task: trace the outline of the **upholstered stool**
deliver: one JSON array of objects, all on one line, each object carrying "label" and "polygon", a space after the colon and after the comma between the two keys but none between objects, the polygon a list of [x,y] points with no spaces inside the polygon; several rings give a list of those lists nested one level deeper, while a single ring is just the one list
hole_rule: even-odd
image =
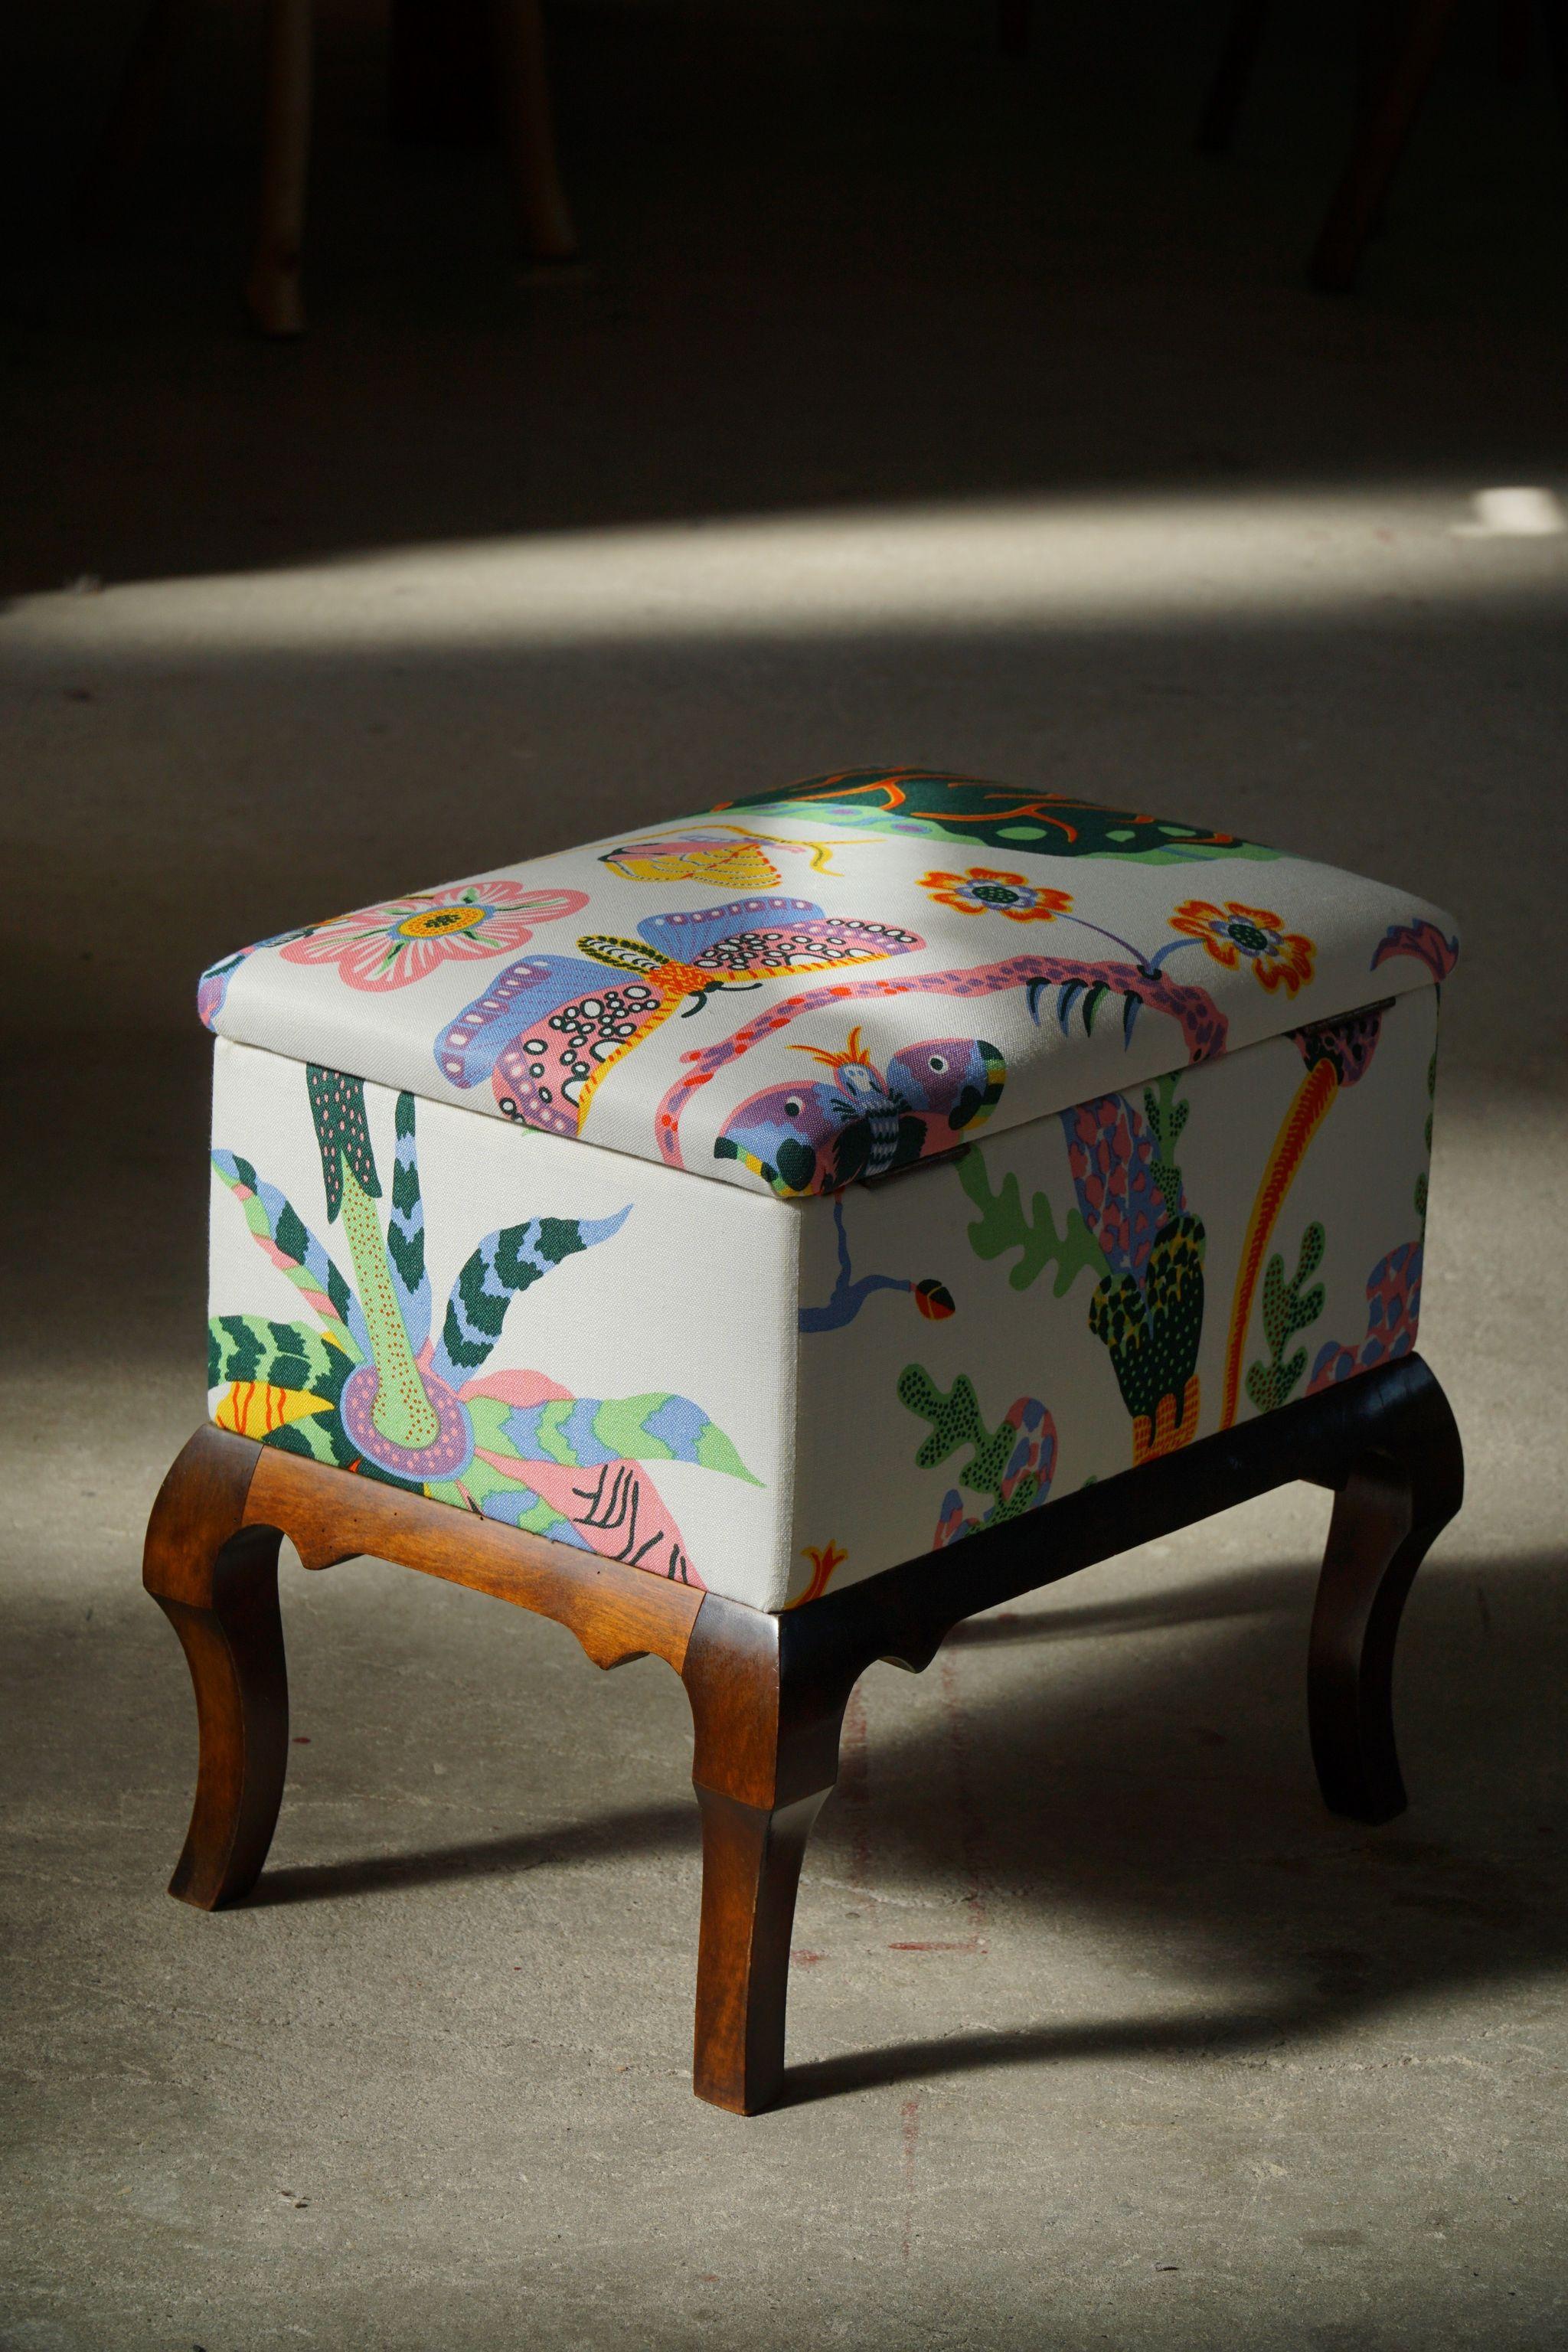
[{"label": "upholstered stool", "polygon": [[216,1032],[208,1423],[180,1455],[153,1512],[145,1580],[180,1632],[196,1686],[202,1749],[194,1819],[172,1891],[207,1908],[243,1897],[261,1870],[279,1804],[288,1733],[275,1569],[281,1533],[312,1569],[369,1551],[558,1618],[602,1666],[654,1653],[680,1672],[692,1702],[704,1859],[697,2004],[697,2091],[749,2112],[779,2096],[790,1923],[805,1836],[835,1778],[841,1717],[858,1675],[878,1657],[921,1668],[956,1621],[1292,1478],[1337,1490],[1310,1645],[1310,1735],[1327,1802],[1372,1822],[1404,1805],[1389,1711],[1394,1635],[1412,1575],[1462,1493],[1458,1435],[1436,1382],[1412,1351],[1419,1303],[1438,992],[1458,952],[1448,919],[1404,893],[1197,826],[938,773],[855,772],[355,911],[247,949],[204,977],[200,1008]]}]

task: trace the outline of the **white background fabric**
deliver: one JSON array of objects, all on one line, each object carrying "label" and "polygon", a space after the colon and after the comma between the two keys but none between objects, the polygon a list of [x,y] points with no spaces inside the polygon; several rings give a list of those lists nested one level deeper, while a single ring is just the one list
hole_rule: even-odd
[{"label": "white background fabric", "polygon": [[[488,1232],[537,1215],[603,1217],[631,1207],[618,1234],[562,1265],[512,1303],[489,1370],[530,1369],[585,1397],[665,1390],[694,1400],[731,1439],[758,1486],[684,1462],[658,1463],[651,1474],[704,1582],[754,1607],[776,1610],[806,1591],[814,1571],[807,1548],[841,1549],[830,1590],[926,1550],[967,1452],[922,1470],[913,1457],[930,1428],[898,1399],[900,1373],[917,1363],[944,1390],[967,1373],[990,1426],[1026,1394],[1048,1407],[1059,1438],[1052,1497],[1131,1466],[1131,1424],[1106,1350],[1088,1328],[1094,1272],[1079,1270],[1058,1299],[1054,1265],[1023,1290],[1013,1284],[1018,1251],[983,1260],[971,1244],[978,1213],[952,1160],[840,1196],[854,1274],[945,1284],[956,1310],[940,1322],[921,1317],[910,1289],[877,1289],[840,1328],[798,1335],[797,1310],[827,1301],[839,1274],[833,1202],[756,1198],[625,1157],[426,1102],[416,1118],[429,1268],[437,1311],[463,1259]],[[1311,1363],[1331,1339],[1359,1348],[1367,1331],[1366,1280],[1380,1259],[1421,1234],[1415,1186],[1424,1171],[1436,996],[1429,988],[1391,1008],[1369,1070],[1338,1094],[1289,1188],[1272,1244],[1291,1274],[1305,1225],[1322,1222],[1324,1307],[1300,1340]],[[1199,1434],[1215,1427],[1236,1265],[1260,1173],[1305,1070],[1295,1045],[1279,1038],[1184,1074],[1179,1091],[1192,1105],[1178,1151],[1189,1206],[1207,1230]],[[301,1063],[220,1041],[215,1089],[214,1143],[251,1160],[349,1271],[340,1227],[329,1227]],[[213,1178],[211,1310],[309,1321],[301,1295],[255,1244],[233,1192]],[[1042,1192],[1060,1234],[1076,1202],[1061,1122],[1055,1115],[980,1142],[991,1191],[1016,1174],[1026,1207]],[[394,1096],[372,1086],[365,1097],[378,1162],[390,1179]],[[1243,1360],[1265,1355],[1258,1296]]]}]

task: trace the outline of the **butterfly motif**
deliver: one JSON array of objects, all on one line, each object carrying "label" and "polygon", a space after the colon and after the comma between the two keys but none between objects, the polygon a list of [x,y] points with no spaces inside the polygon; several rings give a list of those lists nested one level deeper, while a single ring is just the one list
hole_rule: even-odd
[{"label": "butterfly motif", "polygon": [[784,877],[767,848],[808,857],[811,871],[839,879],[829,860],[837,844],[758,833],[742,826],[722,825],[700,831],[654,836],[625,843],[601,855],[600,861],[614,873],[634,881],[660,883],[694,881],[713,887],[757,890],[775,887]]},{"label": "butterfly motif", "polygon": [[715,1158],[740,1160],[783,1197],[837,1192],[849,1183],[882,1176],[955,1147],[962,1137],[989,1118],[1002,1094],[1006,1066],[999,1049],[983,1040],[933,1037],[889,1056],[885,1074],[870,1061],[856,1026],[841,1052],[795,1047],[830,1070],[831,1077],[764,1088],[740,1105],[714,1145]]},{"label": "butterfly motif", "polygon": [[711,833],[655,837],[626,843],[601,856],[601,862],[622,877],[641,882],[694,881],[710,885],[756,888],[774,886],[784,878],[779,868],[754,840],[731,834]]},{"label": "butterfly motif", "polygon": [[[465,1089],[489,1076],[501,1114],[534,1128],[571,1137],[579,1133],[599,1084],[616,1063],[676,1013],[695,1014],[718,992],[755,987],[767,980],[853,965],[913,951],[925,944],[919,935],[895,926],[825,914],[819,906],[803,899],[765,897],[737,900],[720,908],[674,912],[645,919],[635,940],[594,934],[577,940],[580,955],[524,958],[513,963],[437,1037],[434,1054],[444,1076]],[[605,969],[626,976],[607,981]]]}]

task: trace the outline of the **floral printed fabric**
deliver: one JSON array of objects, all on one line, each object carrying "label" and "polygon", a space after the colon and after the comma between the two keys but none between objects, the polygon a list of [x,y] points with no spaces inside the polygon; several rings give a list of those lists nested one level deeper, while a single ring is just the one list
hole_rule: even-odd
[{"label": "floral printed fabric", "polygon": [[789,1201],[935,1160],[1087,1100],[1138,1090],[1159,1076],[1446,978],[1458,948],[1450,919],[1410,894],[1190,823],[927,771],[858,771],[826,778],[314,922],[226,959],[203,978],[202,1015],[224,1036],[497,1119]]},{"label": "floral printed fabric", "polygon": [[765,1100],[733,1129],[760,1181],[693,1183],[668,1167],[226,1041],[218,1049],[213,1137],[210,1411],[221,1427],[770,1611],[805,1602],[1390,1360],[1414,1345],[1423,1265],[1437,992],[1428,983],[1371,1013],[1301,1024],[1250,1047],[1103,1090],[1009,1129],[997,1126],[996,1052],[936,1028],[889,1056],[854,1030],[784,1082],[797,1114]]},{"label": "floral printed fabric", "polygon": [[1230,972],[1247,963],[1262,987],[1273,991],[1282,986],[1291,997],[1313,976],[1314,943],[1302,934],[1283,931],[1279,916],[1231,899],[1223,907],[1194,898],[1180,905],[1171,916],[1172,929],[1201,941],[1210,957]]},{"label": "floral printed fabric", "polygon": [[794,1330],[793,1217],[728,1188],[695,1185],[624,1157],[522,1132],[331,1070],[219,1042],[214,1097],[208,1347],[209,1413],[218,1426],[337,1470],[402,1488],[679,1582],[723,1581],[722,1547],[746,1560],[749,1591],[761,1595],[761,1567],[780,1550],[779,1500],[790,1485],[777,1392],[759,1381],[737,1394],[733,1296],[742,1277],[759,1330]]},{"label": "floral printed fabric", "polygon": [[339,918],[284,944],[279,950],[286,962],[309,965],[335,964],[342,980],[353,988],[373,992],[402,988],[426,977],[446,961],[492,958],[519,949],[531,938],[533,925],[575,913],[587,904],[587,894],[576,889],[531,890],[515,881],[493,878],[485,883],[466,883],[375,905]]}]

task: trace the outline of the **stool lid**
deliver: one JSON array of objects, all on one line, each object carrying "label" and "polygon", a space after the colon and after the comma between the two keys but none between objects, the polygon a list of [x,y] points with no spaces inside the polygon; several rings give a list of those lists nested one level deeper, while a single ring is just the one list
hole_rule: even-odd
[{"label": "stool lid", "polygon": [[788,1200],[894,1174],[976,1139],[1285,1032],[1349,1080],[1376,1024],[1340,1017],[1447,977],[1458,955],[1452,919],[1409,893],[1191,824],[932,771],[860,769],[717,805],[705,814],[384,901],[258,942],[204,974],[198,1005],[208,1026],[238,1042]]}]

